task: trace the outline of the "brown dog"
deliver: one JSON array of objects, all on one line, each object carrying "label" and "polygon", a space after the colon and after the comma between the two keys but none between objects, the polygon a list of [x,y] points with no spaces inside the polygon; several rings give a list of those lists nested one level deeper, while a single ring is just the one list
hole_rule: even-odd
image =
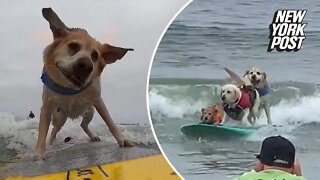
[{"label": "brown dog", "polygon": [[99,137],[93,134],[87,126],[93,118],[95,108],[107,125],[110,131],[117,141],[120,147],[130,147],[134,145],[131,142],[123,138],[122,135],[114,123],[101,97],[100,80],[100,76],[105,66],[114,62],[123,57],[128,52],[134,49],[127,49],[99,43],[88,34],[86,30],[78,28],[68,28],[51,8],[45,8],[41,10],[44,17],[49,23],[54,37],[53,43],[46,47],[44,54],[44,61],[43,74],[41,78],[44,84],[42,98],[42,104],[40,116],[38,139],[34,154],[35,160],[44,159],[48,129],[51,121],[54,127],[48,144],[52,144],[58,132],[64,124],[68,117],[74,119],[81,116],[83,119],[81,126],[85,132],[89,137],[91,141],[100,141]]},{"label": "brown dog", "polygon": [[222,122],[223,114],[223,110],[221,104],[215,104],[206,108],[202,108],[201,111],[202,112],[201,119],[201,123],[204,124],[214,124],[214,125],[218,124]]}]

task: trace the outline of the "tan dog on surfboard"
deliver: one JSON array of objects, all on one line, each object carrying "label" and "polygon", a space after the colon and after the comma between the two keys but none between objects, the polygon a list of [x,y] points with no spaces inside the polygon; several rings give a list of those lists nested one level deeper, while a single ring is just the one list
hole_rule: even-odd
[{"label": "tan dog on surfboard", "polygon": [[[253,88],[257,90],[259,94],[260,98],[260,104],[259,108],[258,117],[260,117],[262,109],[263,110],[264,110],[266,114],[268,123],[268,126],[272,124],[270,112],[269,95],[269,86],[266,79],[266,73],[260,69],[258,68],[254,68],[248,69],[242,78],[234,72],[228,68],[224,68],[225,70],[229,75],[234,84],[239,87],[244,86],[248,88]],[[255,83],[255,80],[256,82],[258,78],[259,83]],[[257,75],[261,74],[261,79],[260,76]]]},{"label": "tan dog on surfboard", "polygon": [[52,121],[53,127],[49,141],[51,145],[55,139],[57,134],[65,123],[68,118],[75,119],[82,116],[81,127],[88,136],[91,141],[100,141],[100,138],[90,130],[88,125],[91,121],[96,110],[108,127],[111,133],[118,143],[120,147],[132,147],[133,143],[124,138],[111,117],[101,96],[101,88],[100,77],[105,67],[123,58],[128,51],[133,51],[133,49],[117,47],[104,43],[100,43],[89,35],[86,30],[79,28],[70,28],[66,26],[54,11],[50,8],[42,8],[43,17],[49,22],[50,28],[53,34],[53,42],[47,46],[44,52],[44,62],[43,73],[41,77],[43,84],[42,105],[40,114],[39,131],[37,143],[34,153],[34,160],[43,160],[46,147],[46,141],[50,123]]}]

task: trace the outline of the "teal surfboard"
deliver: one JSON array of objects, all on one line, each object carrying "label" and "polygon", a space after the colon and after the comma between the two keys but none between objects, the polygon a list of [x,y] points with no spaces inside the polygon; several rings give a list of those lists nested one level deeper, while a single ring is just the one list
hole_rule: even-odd
[{"label": "teal surfboard", "polygon": [[200,138],[198,137],[207,138],[222,138],[233,137],[231,138],[238,137],[243,137],[248,136],[252,134],[258,130],[260,128],[247,128],[235,127],[223,125],[218,125],[198,124],[188,124],[190,125],[185,125],[181,127],[181,132],[185,135],[189,137]]}]

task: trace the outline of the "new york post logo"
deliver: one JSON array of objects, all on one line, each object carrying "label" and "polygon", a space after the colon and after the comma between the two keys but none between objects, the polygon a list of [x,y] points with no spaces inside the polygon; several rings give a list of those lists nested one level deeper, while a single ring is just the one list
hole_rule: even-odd
[{"label": "new york post logo", "polygon": [[297,52],[296,51],[300,50],[303,42],[306,38],[305,34],[304,33],[304,29],[307,24],[302,22],[306,14],[307,10],[279,10],[275,12],[273,20],[269,27],[270,31],[270,35],[269,38],[270,40],[267,52],[271,52],[274,48],[275,49],[280,52],[284,50],[288,52],[293,51]]}]

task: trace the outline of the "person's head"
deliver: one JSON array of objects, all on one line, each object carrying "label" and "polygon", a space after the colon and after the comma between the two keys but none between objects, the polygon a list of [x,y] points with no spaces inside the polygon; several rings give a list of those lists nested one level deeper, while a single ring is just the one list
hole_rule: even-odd
[{"label": "person's head", "polygon": [[264,140],[261,147],[260,154],[256,156],[259,161],[257,161],[261,164],[256,166],[262,170],[267,169],[278,169],[286,171],[292,173],[294,165],[295,159],[295,148],[293,144],[288,140],[285,138],[281,136],[272,136],[265,139]]}]

